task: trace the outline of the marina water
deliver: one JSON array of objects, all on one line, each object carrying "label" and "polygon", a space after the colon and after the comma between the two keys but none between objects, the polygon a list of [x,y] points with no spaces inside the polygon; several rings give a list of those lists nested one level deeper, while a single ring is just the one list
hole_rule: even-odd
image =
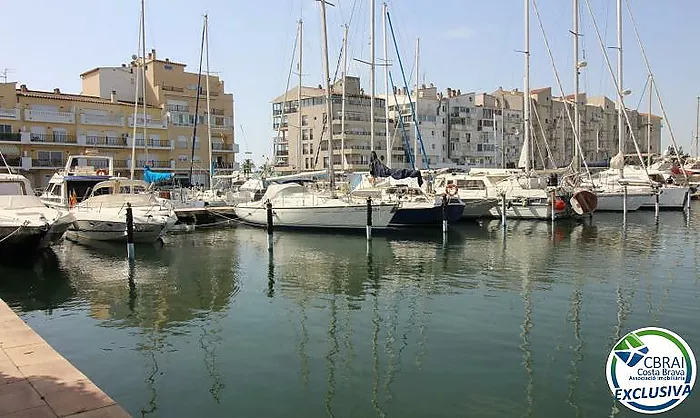
[{"label": "marina water", "polygon": [[[663,212],[656,226],[653,212],[631,212],[623,228],[620,214],[596,214],[591,224],[508,221],[505,232],[498,221],[452,226],[444,243],[440,229],[374,236],[369,247],[364,236],[275,231],[272,254],[264,230],[243,227],[168,236],[163,247],[138,246],[135,267],[130,268],[121,245],[95,249],[63,242],[33,267],[0,267],[0,295],[37,332],[135,417],[246,416],[324,417],[387,416],[569,417],[636,416],[624,407],[616,408],[605,380],[605,362],[614,342],[630,330],[646,326],[661,326],[677,332],[700,354],[700,331],[697,326],[700,284],[700,205],[694,203],[691,213]],[[700,397],[693,393],[682,405],[666,414],[670,417],[700,416]]]}]

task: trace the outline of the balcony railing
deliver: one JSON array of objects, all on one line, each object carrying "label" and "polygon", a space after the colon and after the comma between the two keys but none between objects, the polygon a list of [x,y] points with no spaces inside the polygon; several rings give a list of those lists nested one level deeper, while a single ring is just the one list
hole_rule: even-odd
[{"label": "balcony railing", "polygon": [[157,160],[151,160],[147,161],[143,160],[139,160],[138,162],[137,160],[137,168],[142,168],[147,165],[152,168],[171,168],[171,162],[169,161]]},{"label": "balcony railing", "polygon": [[86,136],[86,145],[100,146],[111,147],[124,147],[128,145],[125,138],[118,137],[96,136]]},{"label": "balcony railing", "polygon": [[20,111],[18,108],[10,109],[4,108],[0,108],[0,119],[20,120]]},{"label": "balcony railing", "polygon": [[77,140],[75,136],[59,133],[46,134],[42,134],[30,133],[30,141],[33,142],[45,143],[64,144],[76,144]]},{"label": "balcony railing", "polygon": [[0,132],[0,141],[14,141],[19,142],[21,139],[21,135],[20,133]]},{"label": "balcony railing", "polygon": [[128,168],[130,164],[130,160],[113,160],[114,168],[118,169],[122,168]]},{"label": "balcony railing", "polygon": [[237,152],[237,144],[212,143],[212,150],[216,151],[229,152]]},{"label": "balcony railing", "polygon": [[57,168],[64,167],[65,162],[61,159],[32,159],[32,167],[47,168]]},{"label": "balcony railing", "polygon": [[5,156],[5,160],[10,167],[21,167],[21,157],[19,156]]},{"label": "balcony railing", "polygon": [[224,170],[234,170],[238,168],[238,164],[236,163],[221,162],[221,163],[218,162],[214,162],[214,167],[215,169]]},{"label": "balcony railing", "polygon": [[[171,148],[171,144],[169,140],[160,140],[150,139],[148,142],[148,147],[151,148]],[[145,143],[144,139],[141,139],[137,138],[136,141],[136,146],[139,147],[145,147]]]},{"label": "balcony railing", "polygon": [[173,112],[179,112],[188,113],[189,111],[189,106],[185,105],[175,105],[169,104],[165,106],[167,110]]},{"label": "balcony railing", "polygon": [[124,116],[107,115],[103,115],[87,114],[84,113],[80,115],[80,123],[83,124],[90,125],[113,126],[124,126]]},{"label": "balcony railing", "polygon": [[[146,128],[157,129],[167,129],[167,125],[166,121],[158,119],[146,119]],[[144,120],[142,116],[138,116],[136,119],[136,123],[137,127],[142,128],[144,127]],[[134,127],[134,120],[133,116],[129,116],[128,121],[129,127]]]},{"label": "balcony railing", "polygon": [[25,120],[29,121],[42,122],[47,122],[62,123],[71,124],[75,123],[75,112],[62,112],[56,111],[38,110],[34,110],[26,109],[24,116]]}]

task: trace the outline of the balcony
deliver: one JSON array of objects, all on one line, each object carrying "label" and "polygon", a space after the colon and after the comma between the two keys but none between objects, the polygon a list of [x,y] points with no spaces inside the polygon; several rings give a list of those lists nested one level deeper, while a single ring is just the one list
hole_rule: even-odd
[{"label": "balcony", "polygon": [[165,168],[170,169],[172,168],[171,161],[159,160],[150,160],[148,161],[141,160],[137,161],[137,169],[141,169],[145,166],[147,165],[152,168]]},{"label": "balcony", "polygon": [[214,168],[218,170],[237,170],[239,167],[238,163],[232,162],[234,163],[222,162],[214,162]]},{"label": "balcony", "polygon": [[30,141],[36,143],[59,144],[77,144],[77,140],[75,136],[73,136],[61,133],[42,134],[30,133]]},{"label": "balcony", "polygon": [[24,112],[24,119],[27,121],[60,123],[71,124],[75,123],[75,112],[65,112],[42,110],[34,110],[26,109]]},{"label": "balcony", "polygon": [[5,156],[5,160],[10,167],[21,167],[22,165],[22,160],[20,156]]},{"label": "balcony", "polygon": [[0,108],[0,119],[19,120],[20,118],[20,111],[18,108],[10,109],[4,108]]},{"label": "balcony", "polygon": [[80,116],[80,123],[87,125],[114,126],[124,127],[124,116],[108,115],[99,115],[82,113]]},{"label": "balcony", "polygon": [[21,135],[20,133],[0,132],[0,141],[7,141],[20,142],[21,140]]},{"label": "balcony", "polygon": [[117,137],[97,136],[85,136],[85,144],[98,147],[127,147],[128,145],[126,138]]},{"label": "balcony", "polygon": [[129,168],[130,164],[130,160],[113,160],[114,168],[116,169],[120,169]]},{"label": "balcony", "polygon": [[[147,118],[145,127],[148,129],[167,129],[167,125],[166,121],[158,119],[149,119]],[[144,120],[143,116],[137,116],[136,120],[136,124],[137,128],[144,128]],[[128,123],[129,127],[134,127],[134,120],[133,116],[129,116]]]},{"label": "balcony", "polygon": [[[171,144],[170,140],[160,140],[150,139],[148,142],[148,147],[155,149],[171,149]],[[145,148],[145,141],[141,138],[136,138],[136,147]]]},{"label": "balcony", "polygon": [[176,112],[189,113],[189,106],[185,105],[176,105],[168,104],[167,106],[166,104],[166,109],[171,112]]},{"label": "balcony", "polygon": [[238,146],[239,145],[235,144],[234,144],[212,143],[212,150],[216,152],[238,152]]},{"label": "balcony", "polygon": [[56,168],[56,169],[64,167],[65,163],[62,159],[32,159],[32,168]]}]

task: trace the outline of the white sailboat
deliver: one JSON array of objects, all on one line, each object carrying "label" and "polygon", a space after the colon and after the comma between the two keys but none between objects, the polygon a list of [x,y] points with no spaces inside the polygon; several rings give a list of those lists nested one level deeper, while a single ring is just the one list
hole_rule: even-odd
[{"label": "white sailboat", "polygon": [[[273,224],[277,226],[299,228],[365,229],[367,222],[367,209],[365,203],[357,203],[336,197],[332,149],[332,130],[326,130],[329,151],[328,166],[328,176],[330,193],[314,192],[298,184],[272,184],[268,186],[265,193],[259,201],[238,204],[235,209],[236,215],[241,221],[264,227],[267,223],[267,202],[272,205]],[[333,115],[332,107],[327,45],[326,11],[325,2],[320,1],[320,7],[323,38],[322,44],[323,54],[322,60],[324,69],[327,115]],[[372,225],[377,228],[386,228],[392,219],[395,209],[395,204],[380,203],[372,206]]]},{"label": "white sailboat", "polygon": [[74,219],[70,213],[45,206],[42,202],[33,192],[29,180],[22,175],[0,173],[0,257],[11,259],[31,257],[37,250],[45,248],[60,240]]}]

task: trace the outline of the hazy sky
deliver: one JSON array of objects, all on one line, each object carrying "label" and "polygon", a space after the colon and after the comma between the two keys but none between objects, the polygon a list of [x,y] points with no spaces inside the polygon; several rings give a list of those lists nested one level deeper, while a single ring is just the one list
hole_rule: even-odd
[{"label": "hazy sky", "polygon": [[[304,84],[317,85],[322,81],[320,15],[317,0],[146,0],[146,41],[148,49],[156,48],[159,57],[187,63],[190,71],[197,72],[203,13],[210,15],[210,59],[212,72],[219,72],[226,83],[226,90],[234,95],[236,110],[236,133],[241,152],[250,151],[257,162],[271,151],[271,100],[285,91],[298,19],[304,19],[303,58]],[[0,0],[4,20],[0,28],[1,49],[0,69],[9,68],[8,80],[26,84],[31,89],[50,90],[57,87],[66,92],[80,92],[80,73],[93,67],[119,65],[137,51],[139,0],[40,0],[22,1]],[[413,70],[415,37],[421,37],[420,78],[444,91],[448,86],[466,91],[491,91],[499,87],[522,89],[523,81],[523,36],[523,0],[443,0],[439,1],[395,0],[388,3],[406,72]],[[696,28],[700,5],[692,0],[629,0],[677,141],[688,150],[695,123],[698,69]],[[328,7],[329,52],[332,72],[336,69],[342,36],[342,23],[350,21],[350,53],[353,58],[369,60],[370,0],[334,0],[335,7]],[[573,84],[572,53],[572,0],[538,0],[537,4],[566,93],[570,93]],[[587,66],[581,77],[581,89],[591,95],[605,94],[614,98],[614,89],[584,0],[580,0],[582,43]],[[634,93],[625,100],[628,108],[637,108],[648,76],[625,7],[624,45],[624,85]],[[553,86],[554,95],[559,92],[534,11],[531,15],[531,87]],[[616,45],[616,0],[589,0],[607,47]],[[382,58],[381,1],[376,0],[376,58]],[[349,74],[361,76],[364,89],[369,92],[368,66],[352,61]],[[377,93],[383,92],[383,72],[377,69]],[[616,49],[608,49],[612,66],[616,68]],[[667,122],[663,135],[663,146],[670,144]],[[396,82],[401,78],[396,64],[391,68]],[[646,112],[648,99],[644,97],[639,108]],[[654,113],[661,113],[655,100]],[[390,60],[394,56],[390,41]]]}]

